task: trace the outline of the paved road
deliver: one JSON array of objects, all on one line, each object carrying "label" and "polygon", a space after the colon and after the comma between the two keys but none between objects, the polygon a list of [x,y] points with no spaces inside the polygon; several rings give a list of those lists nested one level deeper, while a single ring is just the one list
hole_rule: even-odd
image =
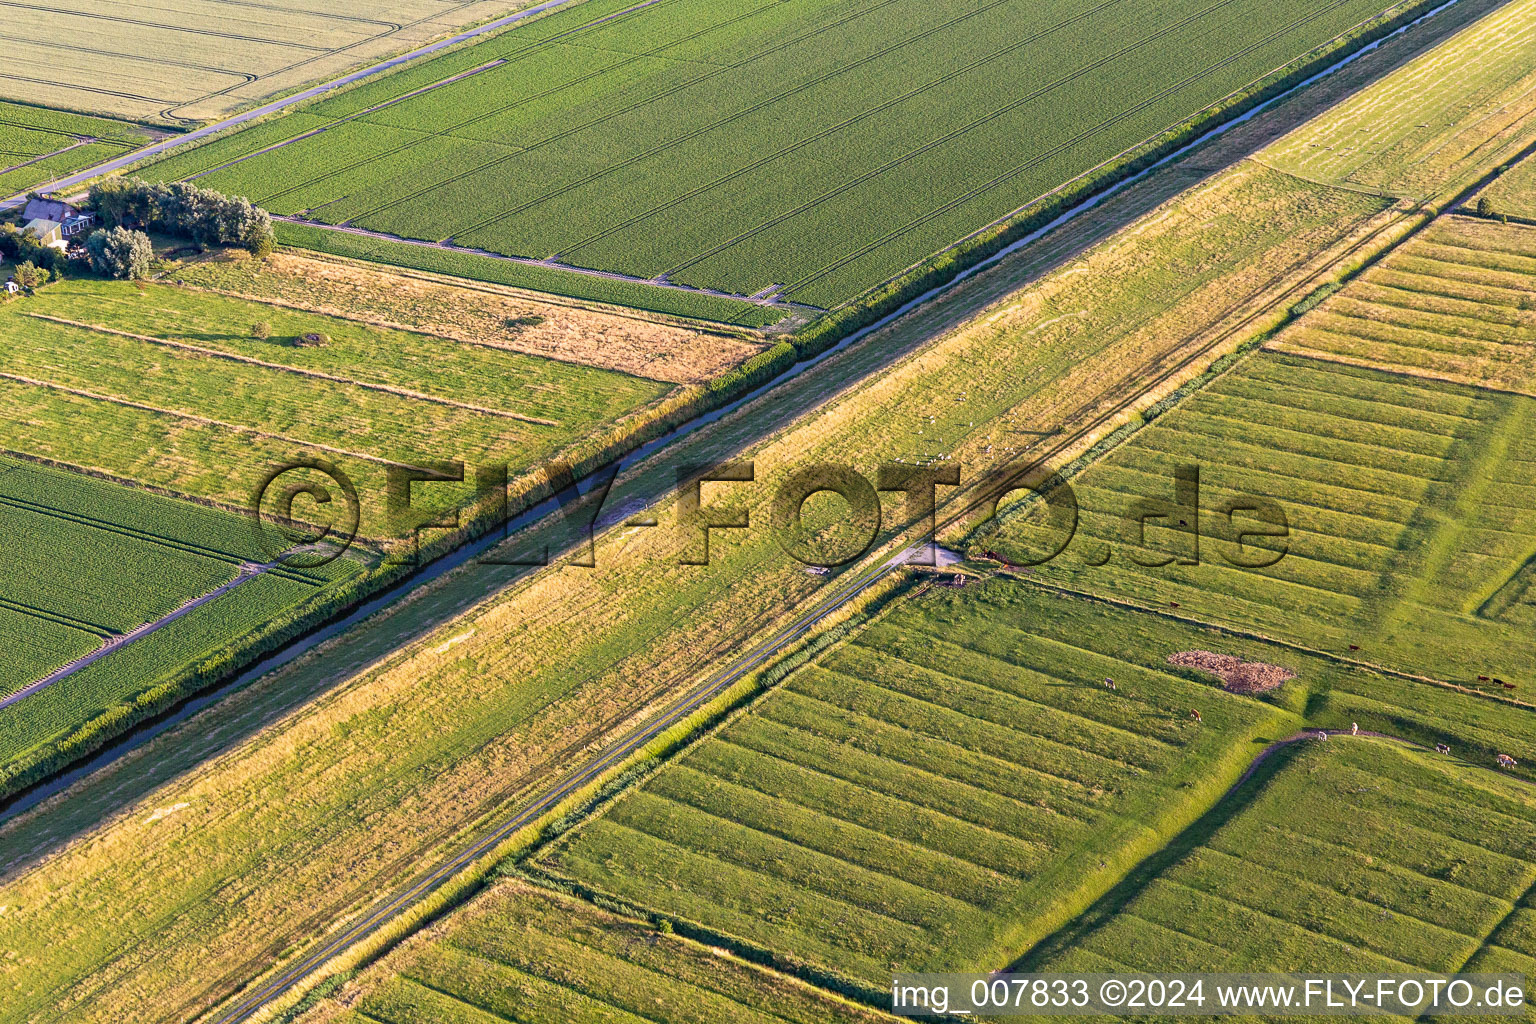
[{"label": "paved road", "polygon": [[247,1020],[336,955],[365,938],[531,822],[710,701],[809,631],[812,627],[911,558],[920,548],[908,547],[870,569],[855,573],[808,611],[695,686],[646,723],[546,789],[528,798],[499,826],[406,889],[365,911],[360,917],[302,959],[246,993],[213,1020],[211,1024],[236,1024]]},{"label": "paved road", "polygon": [[[303,102],[336,89],[377,75],[455,45],[498,30],[516,22],[539,14],[574,0],[547,0],[534,6],[368,67],[182,135],[177,135],[55,181],[35,186],[33,190],[47,192],[63,191],[105,174],[122,169],[140,161],[195,142],[211,135]],[[20,193],[0,202],[0,212],[11,210],[25,203],[27,193]]]}]

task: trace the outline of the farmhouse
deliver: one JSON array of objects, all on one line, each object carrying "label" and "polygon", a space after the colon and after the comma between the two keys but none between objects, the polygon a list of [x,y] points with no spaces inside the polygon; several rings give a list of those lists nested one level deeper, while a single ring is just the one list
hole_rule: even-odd
[{"label": "farmhouse", "polygon": [[24,229],[31,229],[42,243],[59,248],[65,248],[69,240],[95,225],[96,217],[93,212],[82,211],[66,201],[45,197],[30,199],[23,212]]}]

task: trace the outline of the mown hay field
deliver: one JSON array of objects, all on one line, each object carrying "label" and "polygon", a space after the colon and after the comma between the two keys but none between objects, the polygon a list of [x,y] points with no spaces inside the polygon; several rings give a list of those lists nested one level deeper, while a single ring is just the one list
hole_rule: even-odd
[{"label": "mown hay field", "polygon": [[0,199],[24,192],[37,185],[120,155],[151,141],[151,136],[137,125],[14,103],[0,102]]},{"label": "mown hay field", "polygon": [[1374,738],[1337,737],[1281,749],[1242,789],[1206,818],[1155,868],[1144,869],[1076,924],[1026,960],[1024,969],[1071,972],[1191,971],[1422,974],[1499,971],[1529,975],[1536,964],[1536,789],[1475,764]]},{"label": "mown hay field", "polygon": [[[1535,399],[1320,360],[1266,352],[1254,356],[1162,416],[1071,482],[1081,506],[1079,531],[1063,554],[1038,570],[1042,578],[1227,624],[1405,671],[1503,692],[1496,679],[1533,687],[1531,558],[1536,552]],[[1064,534],[1036,509],[993,521],[974,542],[1016,559],[1037,559]],[[1254,515],[1224,516],[1226,502],[1249,496],[1276,502],[1288,519],[1288,538],[1251,540],[1240,551],[1234,533],[1266,528]],[[1199,467],[1199,508],[1173,505],[1178,467]],[[1163,502],[1143,537],[1133,512],[1147,498]],[[1267,561],[1273,565],[1251,568],[1233,563]],[[1195,525],[1205,534],[1196,550]]]},{"label": "mown hay field", "polygon": [[644,318],[629,311],[609,311],[553,301],[545,295],[404,270],[396,271],[357,261],[285,248],[258,262],[236,252],[184,263],[175,276],[191,286],[399,329],[447,336],[457,340],[674,383],[702,383],[720,375],[762,351],[765,344],[743,337],[704,332],[658,317]]},{"label": "mown hay field", "polygon": [[[7,458],[0,460],[0,525],[7,539],[6,557],[0,569],[0,619],[6,654],[0,669],[0,696],[10,695],[60,668],[230,582],[243,571],[268,560],[245,518],[104,481]],[[54,684],[0,710],[0,775],[17,761],[117,705],[130,704],[166,674],[240,637],[246,629],[281,611],[318,595],[324,588],[362,569],[353,559],[341,559],[323,568],[302,570],[278,566],[244,582],[165,627],[142,637]]]},{"label": "mown hay field", "polygon": [[468,1024],[496,1019],[562,1024],[600,1021],[612,1024],[869,1024],[891,1019],[729,955],[676,937],[659,935],[648,922],[620,916],[569,897],[514,881],[501,884],[425,942],[415,942],[384,960],[370,976],[387,975],[386,982],[346,987],[300,1018],[306,1024]]},{"label": "mown hay field", "polygon": [[0,59],[0,96],[24,102],[126,118],[177,123],[217,118],[265,97],[291,91],[308,82],[329,78],[521,7],[520,3],[485,0],[451,3],[434,0],[359,0],[304,3],[287,0],[256,6],[233,5],[213,0],[149,0],[126,7],[101,0],[71,0],[62,4],[25,0],[9,5],[6,18],[7,49]]},{"label": "mown hay field", "polygon": [[1453,40],[1416,58],[1399,72],[1344,101],[1268,151],[1263,158],[1273,166],[1310,179],[1427,200],[1440,194],[1452,181],[1468,186],[1489,169],[1482,166],[1505,145],[1531,141],[1536,131],[1536,2],[1514,0],[1460,32]]},{"label": "mown hay field", "polygon": [[[356,483],[362,505],[361,535],[379,538],[395,532],[383,511],[387,468],[458,459],[472,465],[507,463],[512,477],[668,394],[672,385],[636,376],[522,354],[505,348],[400,330],[173,285],[70,280],[0,309],[0,332],[19,340],[0,353],[0,394],[13,413],[0,429],[0,445],[245,509],[265,474],[302,456],[317,456],[339,465]],[[444,485],[434,508],[450,508],[466,500],[473,484]]]},{"label": "mown hay field", "polygon": [[1536,227],[1448,215],[1388,256],[1269,343],[1273,349],[1536,396]]},{"label": "mown hay field", "polygon": [[260,127],[261,135],[177,156],[150,171],[245,195],[276,212],[402,236],[753,295],[770,288],[795,301],[823,307],[838,304],[1206,110],[1389,10],[1395,15],[1419,5],[1343,0],[1324,5],[1233,0],[1137,7],[1051,3],[867,0],[855,6],[812,0],[767,5],[670,0],[632,10],[623,0],[591,0],[307,107],[283,146],[283,119]]},{"label": "mown hay field", "polygon": [[1491,205],[1491,213],[1495,215],[1530,222],[1536,222],[1536,161],[1527,158],[1504,172],[1480,194],[1480,198],[1486,197]]}]

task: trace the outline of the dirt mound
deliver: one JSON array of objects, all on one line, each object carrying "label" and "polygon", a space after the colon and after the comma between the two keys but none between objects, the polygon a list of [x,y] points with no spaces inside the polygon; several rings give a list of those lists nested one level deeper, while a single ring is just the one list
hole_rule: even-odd
[{"label": "dirt mound", "polygon": [[1296,676],[1294,672],[1281,666],[1260,662],[1246,662],[1234,656],[1198,650],[1174,653],[1166,659],[1172,665],[1197,669],[1219,677],[1228,691],[1241,694],[1256,694],[1274,689]]}]

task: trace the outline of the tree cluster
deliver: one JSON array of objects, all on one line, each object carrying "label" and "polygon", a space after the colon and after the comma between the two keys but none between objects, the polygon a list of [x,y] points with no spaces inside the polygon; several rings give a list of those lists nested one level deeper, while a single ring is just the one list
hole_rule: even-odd
[{"label": "tree cluster", "polygon": [[32,233],[9,223],[0,223],[0,255],[4,256],[6,262],[15,264],[28,263],[47,271],[54,276],[62,276],[68,261],[66,255],[58,249],[45,245]]},{"label": "tree cluster", "polygon": [[89,260],[93,269],[104,276],[121,279],[138,279],[148,275],[154,255],[151,242],[145,234],[118,226],[110,229],[98,229],[91,234],[86,243]]},{"label": "tree cluster", "polygon": [[112,177],[91,186],[89,203],[103,219],[117,225],[134,225],[189,239],[201,246],[212,245],[240,246],[260,256],[269,255],[273,246],[273,230],[269,214],[242,197],[232,197],[185,182],[153,183],[136,178]]}]

